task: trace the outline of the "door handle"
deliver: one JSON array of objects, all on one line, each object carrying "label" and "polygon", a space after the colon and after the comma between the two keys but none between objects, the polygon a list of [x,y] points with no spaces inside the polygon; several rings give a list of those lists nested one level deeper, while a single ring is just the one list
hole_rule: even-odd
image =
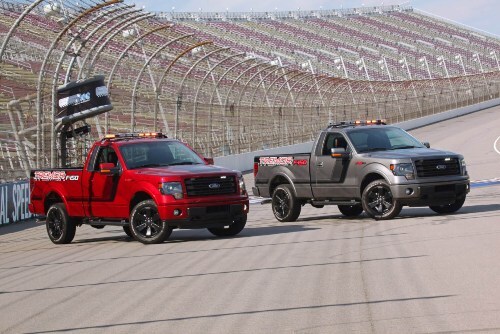
[{"label": "door handle", "polygon": [[320,162],[316,163],[316,166],[319,167],[323,167],[324,165],[324,163],[323,162]]}]

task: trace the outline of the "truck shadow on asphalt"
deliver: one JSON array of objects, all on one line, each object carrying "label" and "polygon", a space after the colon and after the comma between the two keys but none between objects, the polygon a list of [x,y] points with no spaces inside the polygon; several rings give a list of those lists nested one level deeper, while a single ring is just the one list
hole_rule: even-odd
[{"label": "truck shadow on asphalt", "polygon": [[[465,206],[458,211],[450,214],[438,214],[428,208],[417,208],[405,207],[397,217],[393,218],[393,220],[397,220],[432,217],[453,217],[476,213],[495,213],[500,214],[500,204],[486,204],[482,205]],[[308,216],[302,217],[297,220],[297,222],[309,222],[331,220],[338,222],[354,223],[359,222],[375,221],[364,213],[357,217],[347,217],[340,214],[332,214]],[[488,215],[490,218],[492,215]]]},{"label": "truck shadow on asphalt", "polygon": [[[172,244],[193,241],[202,241],[230,239],[245,238],[272,235],[317,230],[318,228],[300,225],[278,225],[253,227],[248,225],[239,235],[228,237],[217,237],[212,235],[205,229],[192,229],[174,230],[171,235],[164,243]],[[132,242],[136,242],[134,239],[124,235],[122,231],[117,230],[115,231],[108,231],[108,233],[118,233],[122,235],[118,236],[108,236],[99,238],[88,238],[75,240],[71,243],[76,244],[109,241]]]}]

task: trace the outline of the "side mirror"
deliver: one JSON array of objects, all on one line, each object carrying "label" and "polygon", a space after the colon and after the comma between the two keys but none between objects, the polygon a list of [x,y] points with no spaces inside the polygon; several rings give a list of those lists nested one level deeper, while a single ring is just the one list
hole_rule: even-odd
[{"label": "side mirror", "polygon": [[430,143],[428,142],[422,142],[422,143],[425,147],[430,148]]},{"label": "side mirror", "polygon": [[204,161],[209,165],[214,165],[214,159],[212,158],[206,158],[205,156]]},{"label": "side mirror", "polygon": [[350,158],[350,153],[345,150],[347,149],[343,148],[332,148],[331,151],[331,157],[333,158],[337,158],[346,159]]},{"label": "side mirror", "polygon": [[100,169],[100,173],[106,175],[115,175],[119,173],[119,168],[114,165],[116,164],[110,163],[102,163],[99,165]]}]

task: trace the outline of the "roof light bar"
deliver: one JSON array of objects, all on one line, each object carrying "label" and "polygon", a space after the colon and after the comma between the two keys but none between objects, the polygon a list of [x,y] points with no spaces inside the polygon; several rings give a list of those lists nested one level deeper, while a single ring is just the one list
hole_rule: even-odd
[{"label": "roof light bar", "polygon": [[353,126],[374,125],[386,125],[386,120],[382,119],[377,119],[379,120],[366,120],[346,121],[342,121],[338,123],[332,123],[326,128],[337,128]]},{"label": "roof light bar", "polygon": [[147,132],[145,133],[128,133],[110,134],[106,134],[104,138],[105,139],[114,139],[135,138],[167,138],[167,136],[160,132]]}]

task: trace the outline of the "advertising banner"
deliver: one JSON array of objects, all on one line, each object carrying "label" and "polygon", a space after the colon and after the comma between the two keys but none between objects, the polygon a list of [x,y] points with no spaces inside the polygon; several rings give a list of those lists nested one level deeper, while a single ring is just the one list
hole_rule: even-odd
[{"label": "advertising banner", "polygon": [[0,226],[32,218],[32,215],[29,211],[28,206],[30,199],[30,194],[29,181],[22,181],[20,182],[1,184],[0,187]]}]

